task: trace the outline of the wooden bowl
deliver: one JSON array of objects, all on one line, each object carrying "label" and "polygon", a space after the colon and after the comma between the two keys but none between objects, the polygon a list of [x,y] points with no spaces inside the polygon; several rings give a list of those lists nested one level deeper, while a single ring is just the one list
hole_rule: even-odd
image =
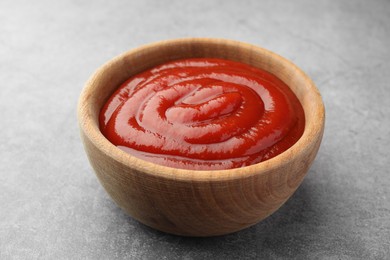
[{"label": "wooden bowl", "polygon": [[[212,236],[221,235],[237,231],[255,224],[273,213],[290,197],[301,183],[316,155],[323,135],[325,114],[321,96],[314,84],[300,69],[289,61],[265,49],[244,43],[221,39],[188,38],[158,42],[131,50],[113,59],[101,67],[91,78],[86,85],[80,97],[78,111],[78,116],[82,139],[90,162],[99,180],[112,199],[124,210],[135,219],[151,227],[169,233],[186,236]],[[133,75],[151,67],[173,60],[193,57],[213,57],[242,62],[268,71],[280,78],[294,91],[304,108],[306,124],[303,135],[296,144],[283,153],[269,160],[250,166],[227,170],[200,171],[171,168],[144,161],[127,154],[109,142],[100,132],[98,124],[98,114],[104,103],[119,85]]]}]

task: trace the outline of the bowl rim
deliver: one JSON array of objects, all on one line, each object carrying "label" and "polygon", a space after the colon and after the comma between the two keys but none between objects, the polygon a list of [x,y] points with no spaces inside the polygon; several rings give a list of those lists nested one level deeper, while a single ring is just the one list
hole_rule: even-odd
[{"label": "bowl rim", "polygon": [[[312,80],[297,66],[287,59],[273,52],[261,47],[240,41],[217,38],[177,38],[179,39],[164,40],[151,43],[129,50],[115,57],[104,64],[95,71],[86,83],[80,95],[77,110],[78,114],[79,128],[94,146],[107,156],[124,166],[154,177],[178,181],[207,182],[226,180],[232,180],[246,178],[255,175],[263,174],[287,164],[302,152],[309,146],[313,139],[321,138],[323,133],[325,117],[325,108],[319,91]],[[206,42],[234,46],[240,45],[241,48],[248,48],[256,52],[258,51],[272,56],[287,67],[295,72],[305,81],[313,95],[312,102],[315,102],[317,111],[315,113],[318,123],[312,123],[309,125],[305,125],[304,133],[296,143],[284,152],[268,160],[255,164],[239,168],[220,170],[192,170],[168,167],[143,160],[133,156],[121,150],[111,143],[100,131],[98,125],[91,116],[90,110],[92,105],[87,102],[91,95],[97,76],[103,74],[106,69],[128,57],[148,49],[172,44],[207,43]]]}]

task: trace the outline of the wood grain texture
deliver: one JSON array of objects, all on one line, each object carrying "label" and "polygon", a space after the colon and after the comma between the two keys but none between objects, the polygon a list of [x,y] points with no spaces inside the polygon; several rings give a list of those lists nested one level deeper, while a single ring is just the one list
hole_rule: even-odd
[{"label": "wood grain texture", "polygon": [[[316,155],[320,145],[324,129],[325,113],[321,97],[313,82],[297,67],[287,60],[267,50],[245,43],[221,39],[188,38],[160,42],[140,47],[120,55],[101,67],[86,84],[79,101],[78,114],[81,136],[90,162],[99,180],[113,200],[132,217],[149,226],[168,233],[187,236],[212,236],[221,235],[237,231],[255,224],[273,213],[289,198],[301,183]],[[229,170],[197,171],[177,169],[161,166],[135,158],[112,145],[100,132],[98,126],[98,114],[104,103],[117,87],[128,78],[135,74],[159,64],[178,59],[192,57],[222,58],[242,62],[269,71],[281,79],[294,91],[304,108],[306,123],[304,134],[297,143],[285,152],[267,161],[251,166]]]}]

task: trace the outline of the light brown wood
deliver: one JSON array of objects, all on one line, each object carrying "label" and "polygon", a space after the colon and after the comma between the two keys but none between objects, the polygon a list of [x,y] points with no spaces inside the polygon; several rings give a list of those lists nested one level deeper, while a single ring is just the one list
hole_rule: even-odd
[{"label": "light brown wood", "polygon": [[[140,47],[120,55],[101,67],[87,83],[80,97],[78,111],[78,116],[82,139],[90,162],[106,191],[119,206],[134,218],[151,227],[169,233],[187,236],[214,236],[234,232],[255,224],[273,213],[289,198],[301,183],[316,155],[320,145],[324,128],[325,113],[321,97],[313,82],[297,67],[287,60],[265,49],[244,43],[221,39],[188,38],[160,42]],[[103,104],[115,89],[130,76],[149,68],[168,61],[192,57],[214,57],[243,62],[269,71],[281,79],[294,91],[304,108],[306,123],[304,134],[297,143],[285,152],[272,159],[255,165],[231,170],[195,171],[170,168],[143,161],[124,152],[112,145],[100,132],[98,126],[98,114]]]}]

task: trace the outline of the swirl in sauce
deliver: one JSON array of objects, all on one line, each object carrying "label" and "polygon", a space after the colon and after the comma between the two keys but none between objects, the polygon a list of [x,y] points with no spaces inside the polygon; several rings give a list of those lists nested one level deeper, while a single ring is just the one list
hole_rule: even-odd
[{"label": "swirl in sauce", "polygon": [[263,70],[244,64],[227,60],[208,58],[200,58],[173,61],[148,70],[132,77],[122,84],[110,98],[102,109],[100,115],[100,128],[105,137],[116,146],[134,156],[158,164],[177,168],[203,170],[227,169],[248,166],[271,158],[290,148],[302,135],[305,122],[303,109],[297,98],[285,83],[273,75]]}]

